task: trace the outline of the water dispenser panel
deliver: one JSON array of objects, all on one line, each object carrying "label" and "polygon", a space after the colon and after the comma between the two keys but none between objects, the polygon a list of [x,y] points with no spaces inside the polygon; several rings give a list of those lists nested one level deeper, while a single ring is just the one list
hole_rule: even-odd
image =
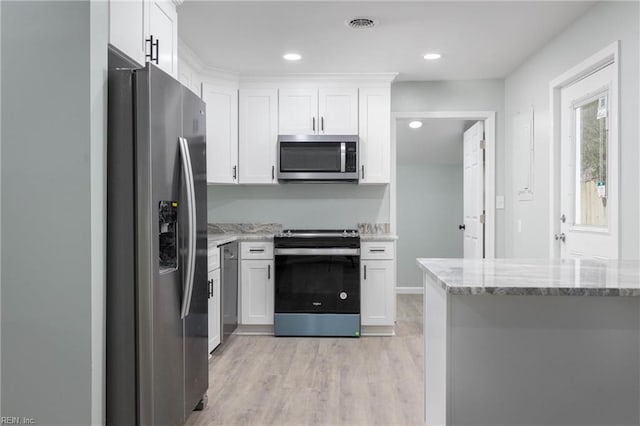
[{"label": "water dispenser panel", "polygon": [[178,216],[178,203],[175,201],[160,201],[158,210],[159,220],[159,264],[160,272],[164,272],[176,269],[178,265],[178,246],[177,242]]}]

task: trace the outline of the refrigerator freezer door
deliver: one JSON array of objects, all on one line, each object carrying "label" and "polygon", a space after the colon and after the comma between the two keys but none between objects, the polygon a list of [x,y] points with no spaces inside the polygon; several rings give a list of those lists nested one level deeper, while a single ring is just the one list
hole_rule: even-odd
[{"label": "refrigerator freezer door", "polygon": [[[182,131],[182,86],[171,77],[149,63],[144,70],[135,71],[136,107],[137,234],[138,296],[138,371],[139,425],[182,425],[185,419],[184,400],[184,324],[180,317],[186,257],[183,238],[184,211],[185,197],[182,189],[181,166],[178,141]],[[161,268],[159,260],[159,206],[164,200],[178,203],[178,268]]]},{"label": "refrigerator freezer door", "polygon": [[190,154],[195,193],[196,231],[196,251],[193,284],[189,312],[185,319],[185,334],[184,345],[185,367],[185,412],[187,417],[205,394],[208,386],[208,311],[207,282],[207,194],[206,181],[205,106],[204,102],[189,90],[182,86],[183,98],[183,123],[182,136],[187,140]]}]

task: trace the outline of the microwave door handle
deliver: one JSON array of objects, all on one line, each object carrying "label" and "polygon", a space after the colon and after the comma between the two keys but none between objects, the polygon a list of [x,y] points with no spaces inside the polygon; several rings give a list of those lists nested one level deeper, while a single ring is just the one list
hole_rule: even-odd
[{"label": "microwave door handle", "polygon": [[346,146],[345,142],[342,142],[341,145],[341,150],[340,154],[341,158],[340,172],[344,173],[346,170]]}]

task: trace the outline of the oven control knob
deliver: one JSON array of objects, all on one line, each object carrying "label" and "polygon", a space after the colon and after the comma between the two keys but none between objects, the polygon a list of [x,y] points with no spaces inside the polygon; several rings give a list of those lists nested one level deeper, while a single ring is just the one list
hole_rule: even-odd
[{"label": "oven control knob", "polygon": [[339,294],[341,300],[343,300],[347,299],[347,293],[345,292],[341,292],[340,295]]}]

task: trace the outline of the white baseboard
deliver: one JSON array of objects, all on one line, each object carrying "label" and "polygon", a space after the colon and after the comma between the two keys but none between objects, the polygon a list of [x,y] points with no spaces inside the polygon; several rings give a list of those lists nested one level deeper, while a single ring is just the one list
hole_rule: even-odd
[{"label": "white baseboard", "polygon": [[424,293],[424,289],[422,286],[418,287],[414,287],[412,286],[410,287],[397,287],[395,288],[396,292],[396,294],[422,294]]}]

